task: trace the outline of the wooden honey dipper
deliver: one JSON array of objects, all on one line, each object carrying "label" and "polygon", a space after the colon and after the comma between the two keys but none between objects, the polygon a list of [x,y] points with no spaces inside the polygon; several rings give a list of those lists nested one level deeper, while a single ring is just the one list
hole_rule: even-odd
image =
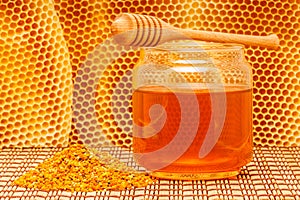
[{"label": "wooden honey dipper", "polygon": [[165,42],[173,40],[188,39],[200,40],[212,42],[216,42],[237,43],[252,46],[259,46],[268,48],[273,49],[277,49],[279,46],[279,40],[276,34],[272,34],[267,36],[256,36],[237,34],[217,32],[204,31],[198,30],[184,29],[180,29],[172,26],[165,22],[155,17],[143,15],[123,13],[118,16],[112,24],[111,29],[112,33],[115,37],[115,40],[120,44],[132,46],[145,46],[143,47],[155,46]]}]

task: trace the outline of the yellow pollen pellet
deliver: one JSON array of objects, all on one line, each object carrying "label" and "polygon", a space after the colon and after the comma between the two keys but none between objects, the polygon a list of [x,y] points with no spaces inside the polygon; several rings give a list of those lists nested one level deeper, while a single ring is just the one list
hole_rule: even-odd
[{"label": "yellow pollen pellet", "polygon": [[33,169],[27,172],[15,180],[14,180],[13,184],[21,187],[38,189],[46,191],[55,190],[63,190],[73,192],[87,192],[109,190],[122,190],[140,187],[144,187],[156,181],[145,173],[140,173],[135,171],[106,152],[91,152],[83,145],[75,144],[57,153],[52,157],[46,160]]}]

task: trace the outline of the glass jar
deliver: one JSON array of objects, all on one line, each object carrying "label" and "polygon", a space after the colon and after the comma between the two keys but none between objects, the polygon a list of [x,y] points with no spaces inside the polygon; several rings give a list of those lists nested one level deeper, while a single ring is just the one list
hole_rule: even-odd
[{"label": "glass jar", "polygon": [[252,79],[251,68],[244,57],[243,46],[232,44],[223,44],[188,41],[177,41],[155,47],[142,49],[140,61],[134,69],[133,80],[133,94],[132,98],[133,108],[133,146],[134,158],[139,165],[150,171],[151,175],[159,178],[187,180],[216,179],[230,177],[237,175],[243,166],[251,161],[253,152],[252,131]]}]

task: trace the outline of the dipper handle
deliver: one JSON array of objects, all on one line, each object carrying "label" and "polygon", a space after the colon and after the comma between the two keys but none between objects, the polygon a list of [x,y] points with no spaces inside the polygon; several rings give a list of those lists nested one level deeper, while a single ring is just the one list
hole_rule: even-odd
[{"label": "dipper handle", "polygon": [[137,46],[155,46],[168,41],[173,40],[184,39],[188,39],[201,40],[211,42],[216,42],[237,43],[252,46],[259,46],[268,48],[273,49],[277,49],[279,46],[279,40],[277,35],[273,34],[266,36],[257,36],[237,34],[217,32],[203,31],[199,30],[183,29],[176,28],[161,20],[157,18],[152,16],[133,14],[124,13],[119,15],[112,24],[111,30],[117,42],[124,45]]}]

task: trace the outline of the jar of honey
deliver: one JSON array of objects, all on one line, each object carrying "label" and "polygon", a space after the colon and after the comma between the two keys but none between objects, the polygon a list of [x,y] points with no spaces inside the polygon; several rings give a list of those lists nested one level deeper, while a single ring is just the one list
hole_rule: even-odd
[{"label": "jar of honey", "polygon": [[239,173],[242,167],[251,161],[253,152],[252,129],[252,79],[251,68],[244,55],[243,46],[235,44],[224,44],[188,41],[179,41],[167,43],[156,47],[142,48],[140,62],[134,67],[133,79],[133,94],[132,98],[133,108],[133,151],[136,162],[150,172],[152,176],[165,179],[194,180],[219,179],[235,176]]}]

